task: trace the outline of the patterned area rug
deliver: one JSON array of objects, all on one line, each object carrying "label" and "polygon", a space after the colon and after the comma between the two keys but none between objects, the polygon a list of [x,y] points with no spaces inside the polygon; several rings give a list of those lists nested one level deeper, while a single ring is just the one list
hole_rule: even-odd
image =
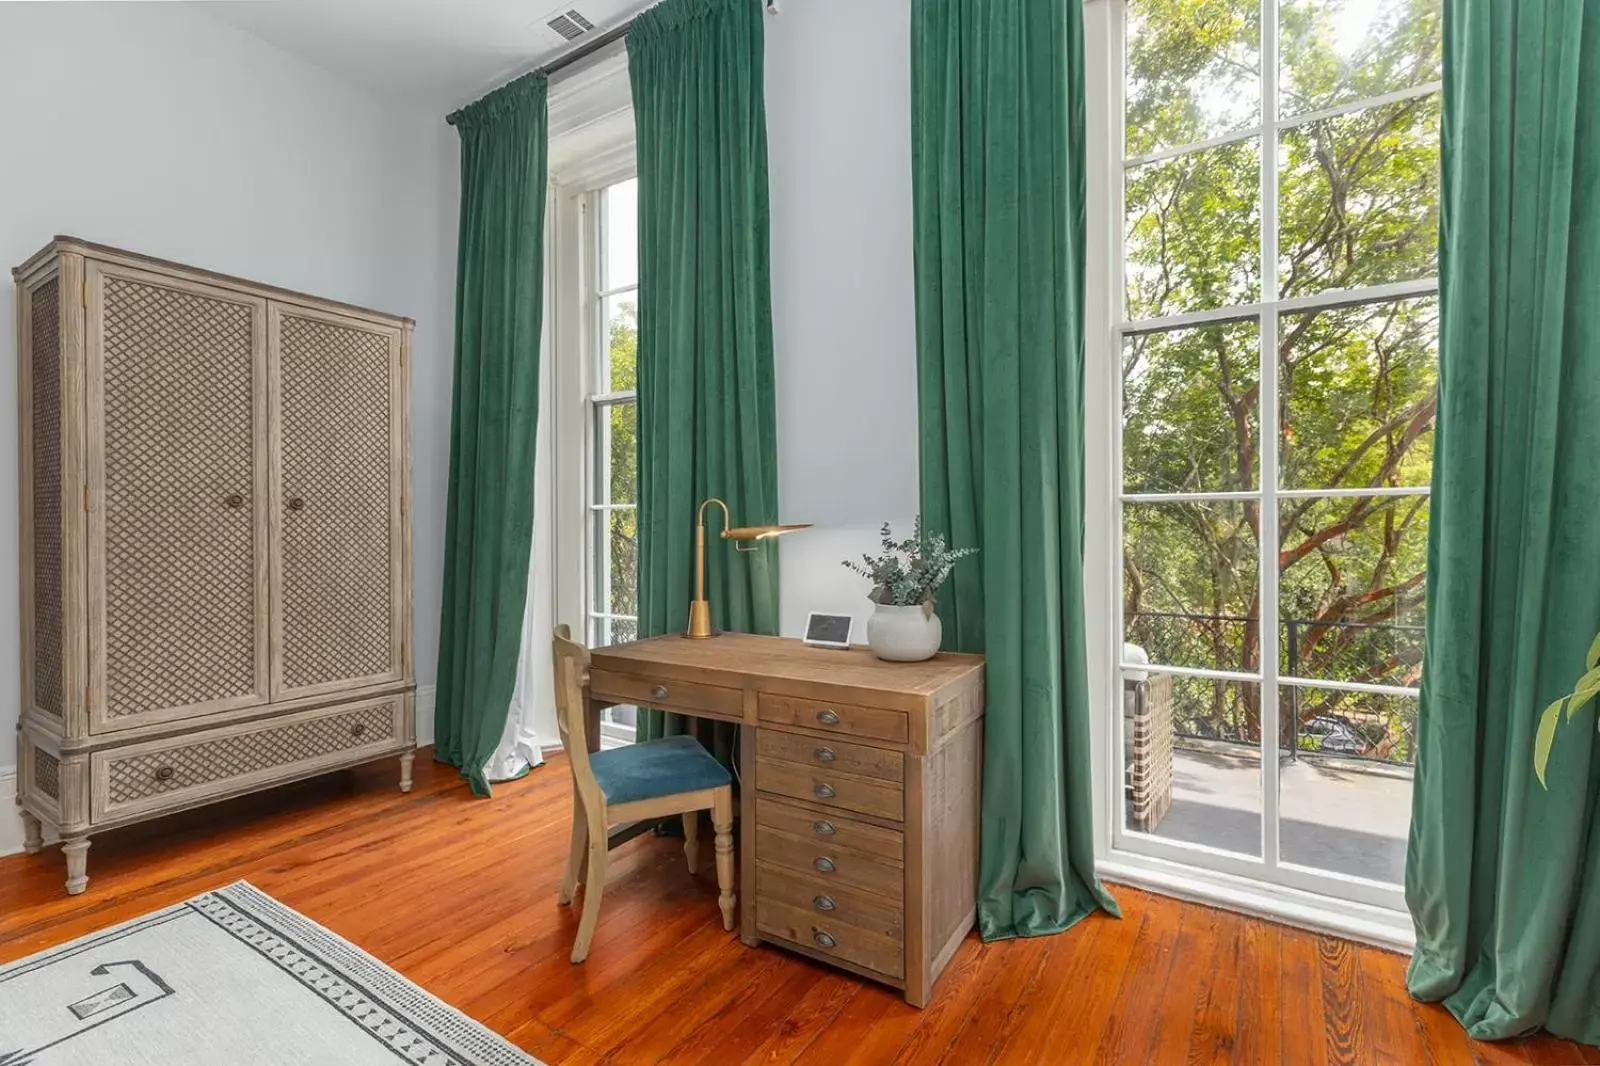
[{"label": "patterned area rug", "polygon": [[345,941],[243,881],[0,968],[0,1066],[394,1066],[538,1066],[542,1064]]}]

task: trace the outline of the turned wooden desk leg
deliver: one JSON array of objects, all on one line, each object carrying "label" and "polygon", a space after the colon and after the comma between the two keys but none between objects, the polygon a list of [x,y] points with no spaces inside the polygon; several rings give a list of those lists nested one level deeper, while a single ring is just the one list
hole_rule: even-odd
[{"label": "turned wooden desk leg", "polygon": [[68,837],[63,843],[62,849],[66,859],[68,875],[66,882],[66,890],[69,895],[76,895],[85,892],[89,880],[86,874],[87,851],[91,843],[86,836]]},{"label": "turned wooden desk leg", "polygon": [[28,854],[37,854],[43,849],[43,829],[41,819],[24,809],[21,813],[24,829],[24,851]]},{"label": "turned wooden desk leg", "polygon": [[689,871],[692,876],[698,872],[699,849],[698,833],[700,817],[700,811],[684,812],[682,819],[685,842],[683,848]]}]

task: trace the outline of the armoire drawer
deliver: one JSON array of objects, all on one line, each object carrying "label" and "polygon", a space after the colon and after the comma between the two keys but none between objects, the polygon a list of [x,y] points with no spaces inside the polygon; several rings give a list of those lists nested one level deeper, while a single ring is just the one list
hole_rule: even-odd
[{"label": "armoire drawer", "polygon": [[176,809],[228,795],[245,793],[320,769],[354,764],[406,746],[405,697],[394,696],[298,713],[95,753],[91,756],[92,814],[95,821],[116,819],[150,811]]}]

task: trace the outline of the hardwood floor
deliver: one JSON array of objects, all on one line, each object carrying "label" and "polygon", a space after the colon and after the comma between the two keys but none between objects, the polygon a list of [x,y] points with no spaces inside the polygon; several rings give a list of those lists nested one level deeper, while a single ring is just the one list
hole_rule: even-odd
[{"label": "hardwood floor", "polygon": [[688,877],[678,842],[641,837],[615,852],[601,921],[588,962],[576,968],[566,961],[579,914],[555,902],[568,842],[570,778],[559,759],[481,802],[424,751],[412,795],[397,792],[395,764],[375,765],[98,838],[91,847],[88,894],[65,897],[60,851],[0,859],[0,963],[242,878],[347,938],[553,1066],[605,1063],[1328,1063],[1600,1063],[1600,1051],[1547,1037],[1499,1045],[1472,1043],[1440,1007],[1412,1003],[1403,989],[1404,959],[1384,952],[1118,886],[1124,919],[1094,918],[1062,936],[988,944],[969,936],[922,1012],[907,1006],[892,992],[771,948],[748,949],[722,930],[712,876]]}]

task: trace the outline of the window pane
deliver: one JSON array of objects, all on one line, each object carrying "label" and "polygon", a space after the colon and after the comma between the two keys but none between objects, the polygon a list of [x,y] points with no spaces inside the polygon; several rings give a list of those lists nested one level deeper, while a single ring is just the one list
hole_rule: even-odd
[{"label": "window pane", "polygon": [[604,302],[604,320],[605,342],[601,353],[602,361],[598,381],[598,392],[617,392],[634,390],[637,386],[637,347],[638,343],[637,298],[636,293],[630,292],[607,298]]},{"label": "window pane", "polygon": [[1195,0],[1178,5],[1169,0],[1130,0],[1127,9],[1127,94],[1126,153],[1131,157],[1198,142],[1259,123],[1259,0]]},{"label": "window pane", "polygon": [[1285,733],[1280,769],[1280,855],[1285,862],[1388,883],[1402,883],[1410,820],[1417,705],[1415,698],[1283,686],[1280,692],[1280,717]]},{"label": "window pane", "polygon": [[600,287],[606,291],[637,285],[637,265],[638,245],[637,220],[637,180],[631,179],[601,190],[601,239],[602,243]]},{"label": "window pane", "polygon": [[1426,496],[1286,500],[1281,503],[1280,610],[1281,669],[1286,676],[1402,686],[1417,686],[1421,675],[1429,508]]},{"label": "window pane", "polygon": [[1442,29],[1440,0],[1281,0],[1279,9],[1280,73],[1280,113],[1286,118],[1435,81],[1441,77]]},{"label": "window pane", "polygon": [[1131,671],[1124,680],[1124,754],[1127,828],[1162,838],[1200,844],[1254,857],[1261,854],[1261,770],[1259,738],[1259,685],[1157,674],[1142,677]]},{"label": "window pane", "polygon": [[1293,489],[1427,486],[1430,482],[1438,380],[1438,298],[1431,297],[1328,309],[1281,316],[1278,351],[1281,424],[1280,441],[1281,485]]},{"label": "window pane", "polygon": [[1437,272],[1439,156],[1439,100],[1436,94],[1289,128],[1281,136],[1279,286],[1282,297],[1434,276]]},{"label": "window pane", "polygon": [[608,520],[610,547],[609,559],[610,593],[607,609],[611,614],[633,616],[637,614],[637,512],[630,509],[609,511]]},{"label": "window pane", "polygon": [[1135,320],[1254,302],[1259,296],[1260,251],[1259,208],[1259,140],[1250,139],[1130,169],[1126,174],[1126,291],[1128,319]]},{"label": "window pane", "polygon": [[1124,411],[1123,426],[1124,483],[1128,492],[1182,492],[1250,490],[1256,488],[1259,446],[1259,328],[1255,319],[1126,337],[1123,350]]},{"label": "window pane", "polygon": [[[637,632],[637,622],[633,619],[616,618],[611,620],[611,638],[613,643],[621,643],[630,642],[638,639]],[[631,716],[630,714],[628,724],[632,724]]]},{"label": "window pane", "polygon": [[1143,649],[1153,663],[1254,672],[1259,664],[1259,624],[1257,574],[1257,504],[1228,502],[1176,502],[1123,505],[1125,640]]},{"label": "window pane", "polygon": [[621,402],[598,407],[597,413],[602,425],[602,433],[608,437],[607,446],[599,453],[605,462],[601,469],[605,482],[606,498],[600,502],[630,504],[637,502],[637,405],[632,402]]}]

